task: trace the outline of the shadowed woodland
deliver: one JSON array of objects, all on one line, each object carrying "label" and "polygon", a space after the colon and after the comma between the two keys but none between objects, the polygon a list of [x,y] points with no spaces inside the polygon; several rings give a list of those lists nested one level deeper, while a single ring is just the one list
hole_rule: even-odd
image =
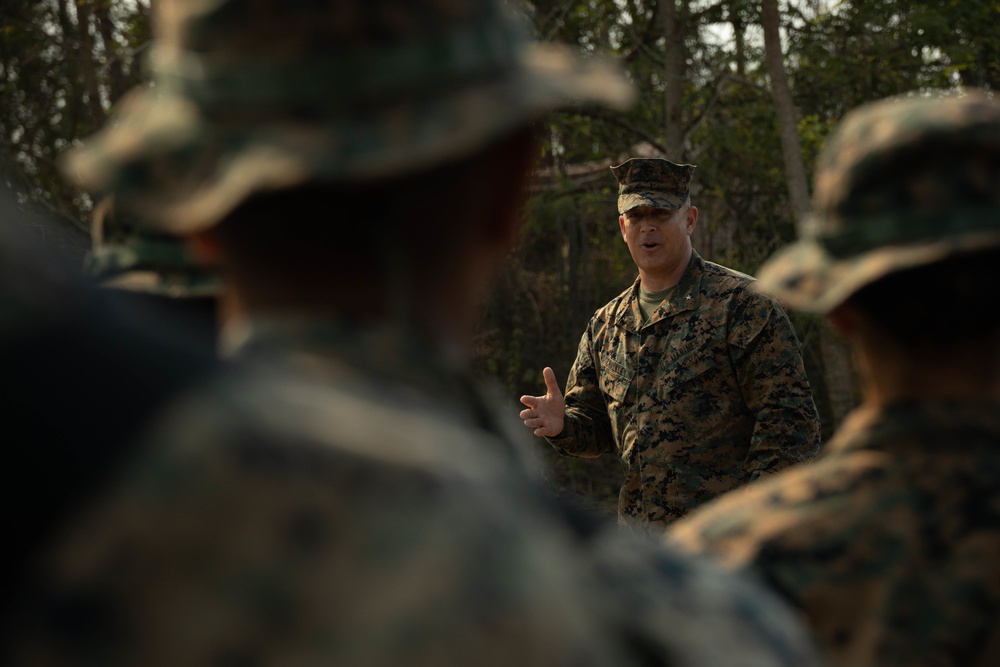
[{"label": "shadowed woodland", "polygon": [[[542,393],[541,368],[552,365],[562,385],[575,355],[580,336],[591,313],[634,281],[636,272],[617,228],[615,181],[608,167],[635,156],[660,156],[697,165],[691,195],[701,214],[693,245],[705,258],[751,274],[779,246],[794,238],[795,222],[808,214],[812,164],[827,135],[849,108],[893,94],[975,86],[993,90],[1000,82],[1000,2],[984,0],[794,0],[732,1],[636,0],[511,0],[510,4],[526,18],[539,39],[572,44],[583,52],[611,56],[623,63],[640,94],[634,109],[621,115],[586,108],[552,115],[539,125],[541,156],[521,240],[484,311],[475,364],[504,385],[514,414],[518,395]],[[6,183],[17,194],[24,216],[0,224],[29,224],[50,243],[81,263],[89,243],[90,199],[69,187],[58,174],[55,161],[61,150],[105,124],[124,92],[144,79],[143,59],[149,40],[149,0],[1,0],[0,7],[0,158]],[[849,352],[820,319],[792,313],[826,437],[858,399]],[[553,486],[612,512],[621,472],[614,456],[591,461],[560,458],[539,440],[538,453],[549,465]]]}]

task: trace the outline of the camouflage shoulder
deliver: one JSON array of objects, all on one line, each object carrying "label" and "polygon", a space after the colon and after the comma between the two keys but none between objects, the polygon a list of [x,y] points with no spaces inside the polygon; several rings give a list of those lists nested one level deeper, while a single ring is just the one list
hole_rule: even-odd
[{"label": "camouflage shoulder", "polygon": [[[247,412],[256,405],[241,395],[271,399],[276,393],[255,393],[242,370],[191,396],[152,431],[140,457],[128,466],[120,481],[56,542],[50,578],[61,587],[41,602],[38,620],[20,640],[31,664],[97,664],[121,643],[121,664],[141,664],[152,655],[169,664],[207,664],[220,655],[254,656],[261,664],[357,664],[426,666],[475,662],[474,655],[489,655],[497,664],[594,666],[625,663],[626,646],[603,625],[597,591],[578,580],[585,574],[584,557],[566,551],[561,536],[534,509],[517,476],[497,476],[498,464],[472,461],[488,447],[469,446],[473,429],[460,429],[446,420],[423,419],[417,406],[399,406],[390,425],[378,405],[319,433],[323,419],[305,419],[328,402],[295,379],[274,378],[294,404]],[[48,623],[49,609],[70,603],[93,618],[94,633],[71,662],[48,660],[72,639],[64,625]],[[213,620],[212,627],[165,646],[157,643],[176,610],[188,607],[192,598]],[[403,432],[407,446],[360,447]],[[228,400],[198,400],[238,384],[241,396]],[[84,595],[100,586],[101,596]]]},{"label": "camouflage shoulder", "polygon": [[703,260],[704,268],[704,272],[706,276],[711,276],[727,283],[743,285],[751,285],[757,282],[756,278],[750,275],[707,260]]},{"label": "camouflage shoulder", "polygon": [[[659,544],[640,535],[618,530],[615,534],[602,535],[590,548],[604,581],[610,584],[614,595],[606,599],[626,607],[614,611],[623,615],[636,642],[642,644],[667,642],[663,652],[685,665],[762,665],[803,667],[821,665],[817,649],[803,624],[784,602],[748,573],[725,571],[707,559],[691,557],[667,544]],[[645,645],[646,653],[654,655],[662,651]]]},{"label": "camouflage shoulder", "polygon": [[706,286],[703,280],[703,291],[707,286],[716,294],[726,293],[737,297],[738,302],[750,304],[766,304],[781,311],[785,310],[778,298],[771,292],[763,288],[761,284],[755,277],[719,264],[704,260],[704,276],[710,277],[710,285]]},{"label": "camouflage shoulder", "polygon": [[742,308],[756,306],[766,306],[770,308],[781,308],[779,302],[774,296],[760,288],[760,284],[754,277],[719,264],[703,260],[704,267],[702,275],[701,292],[711,298],[726,302],[730,308]]}]

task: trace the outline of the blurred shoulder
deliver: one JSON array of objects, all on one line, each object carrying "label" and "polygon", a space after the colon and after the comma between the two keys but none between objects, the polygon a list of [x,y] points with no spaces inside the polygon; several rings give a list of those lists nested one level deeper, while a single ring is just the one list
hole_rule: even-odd
[{"label": "blurred shoulder", "polygon": [[772,665],[803,666],[820,664],[814,644],[801,621],[782,601],[747,572],[731,572],[717,566],[711,559],[691,556],[669,544],[657,543],[642,536],[620,531],[597,540],[590,550],[603,579],[615,594],[607,596],[606,606],[625,605],[620,611],[637,640],[665,644],[667,653],[678,657],[681,665]]}]

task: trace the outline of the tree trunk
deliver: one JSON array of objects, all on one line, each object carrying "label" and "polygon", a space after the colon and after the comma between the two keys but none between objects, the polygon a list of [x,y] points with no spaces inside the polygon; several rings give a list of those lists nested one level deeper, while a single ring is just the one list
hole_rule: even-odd
[{"label": "tree trunk", "polygon": [[676,0],[660,0],[660,11],[665,39],[665,124],[664,133],[667,152],[666,158],[676,162],[681,161],[684,153],[683,139],[684,133],[682,114],[683,91],[682,86],[686,71],[684,52],[684,26],[677,9]]},{"label": "tree trunk", "polygon": [[120,48],[115,39],[113,22],[110,12],[110,3],[97,3],[94,8],[93,16],[97,31],[101,38],[107,59],[109,100],[113,106],[124,94],[130,86],[126,78],[120,52]]},{"label": "tree trunk", "polygon": [[91,128],[95,129],[103,125],[105,118],[105,112],[102,100],[95,61],[94,44],[91,28],[92,9],[88,0],[77,3],[77,38],[76,42],[77,50],[76,56],[81,78],[83,82],[89,116],[87,120]]},{"label": "tree trunk", "polygon": [[[776,0],[763,0],[761,5],[767,69],[771,80],[772,96],[778,120],[787,185],[792,212],[796,220],[800,220],[808,214],[810,207],[808,186],[797,129],[797,121],[791,93],[785,69],[780,33],[780,19]],[[845,343],[832,332],[828,323],[823,322],[820,331],[820,351],[823,361],[825,383],[834,425],[839,424],[843,418],[855,405],[853,374],[853,366],[850,353]]]},{"label": "tree trunk", "polygon": [[777,4],[777,0],[762,0],[762,24],[764,35],[766,64],[771,81],[772,96],[778,121],[788,191],[793,214],[797,220],[801,220],[809,211],[809,191],[797,129],[797,121],[791,93],[785,69],[780,34],[780,21]]},{"label": "tree trunk", "polygon": [[740,12],[739,2],[730,2],[729,7],[729,18],[734,33],[735,49],[735,58],[736,73],[742,77],[746,75],[745,26],[743,17]]}]

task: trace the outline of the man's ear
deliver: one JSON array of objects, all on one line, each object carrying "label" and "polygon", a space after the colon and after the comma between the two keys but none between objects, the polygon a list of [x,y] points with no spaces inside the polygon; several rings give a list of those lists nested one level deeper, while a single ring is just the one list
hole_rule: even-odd
[{"label": "man's ear", "polygon": [[223,252],[216,236],[210,231],[203,231],[191,234],[183,238],[183,242],[187,250],[200,265],[211,267],[218,267],[221,263]]},{"label": "man's ear", "polygon": [[623,214],[619,216],[619,222],[620,230],[623,240],[627,242],[627,238],[625,232],[625,217]]},{"label": "man's ear", "polygon": [[848,301],[837,306],[829,312],[826,316],[832,327],[839,335],[847,339],[851,339],[855,337],[860,326],[859,315],[855,307]]},{"label": "man's ear", "polygon": [[686,215],[686,219],[685,221],[687,234],[690,236],[693,232],[698,222],[699,214],[698,208],[692,205],[687,208]]},{"label": "man's ear", "polygon": [[523,218],[523,207],[529,196],[530,182],[539,156],[537,139],[532,131],[526,128],[511,138],[496,153],[490,172],[481,181],[490,184],[488,194],[480,199],[480,204],[487,207],[486,215],[492,216],[492,224],[482,227],[492,242],[504,247],[505,251],[515,244],[519,236]]}]

